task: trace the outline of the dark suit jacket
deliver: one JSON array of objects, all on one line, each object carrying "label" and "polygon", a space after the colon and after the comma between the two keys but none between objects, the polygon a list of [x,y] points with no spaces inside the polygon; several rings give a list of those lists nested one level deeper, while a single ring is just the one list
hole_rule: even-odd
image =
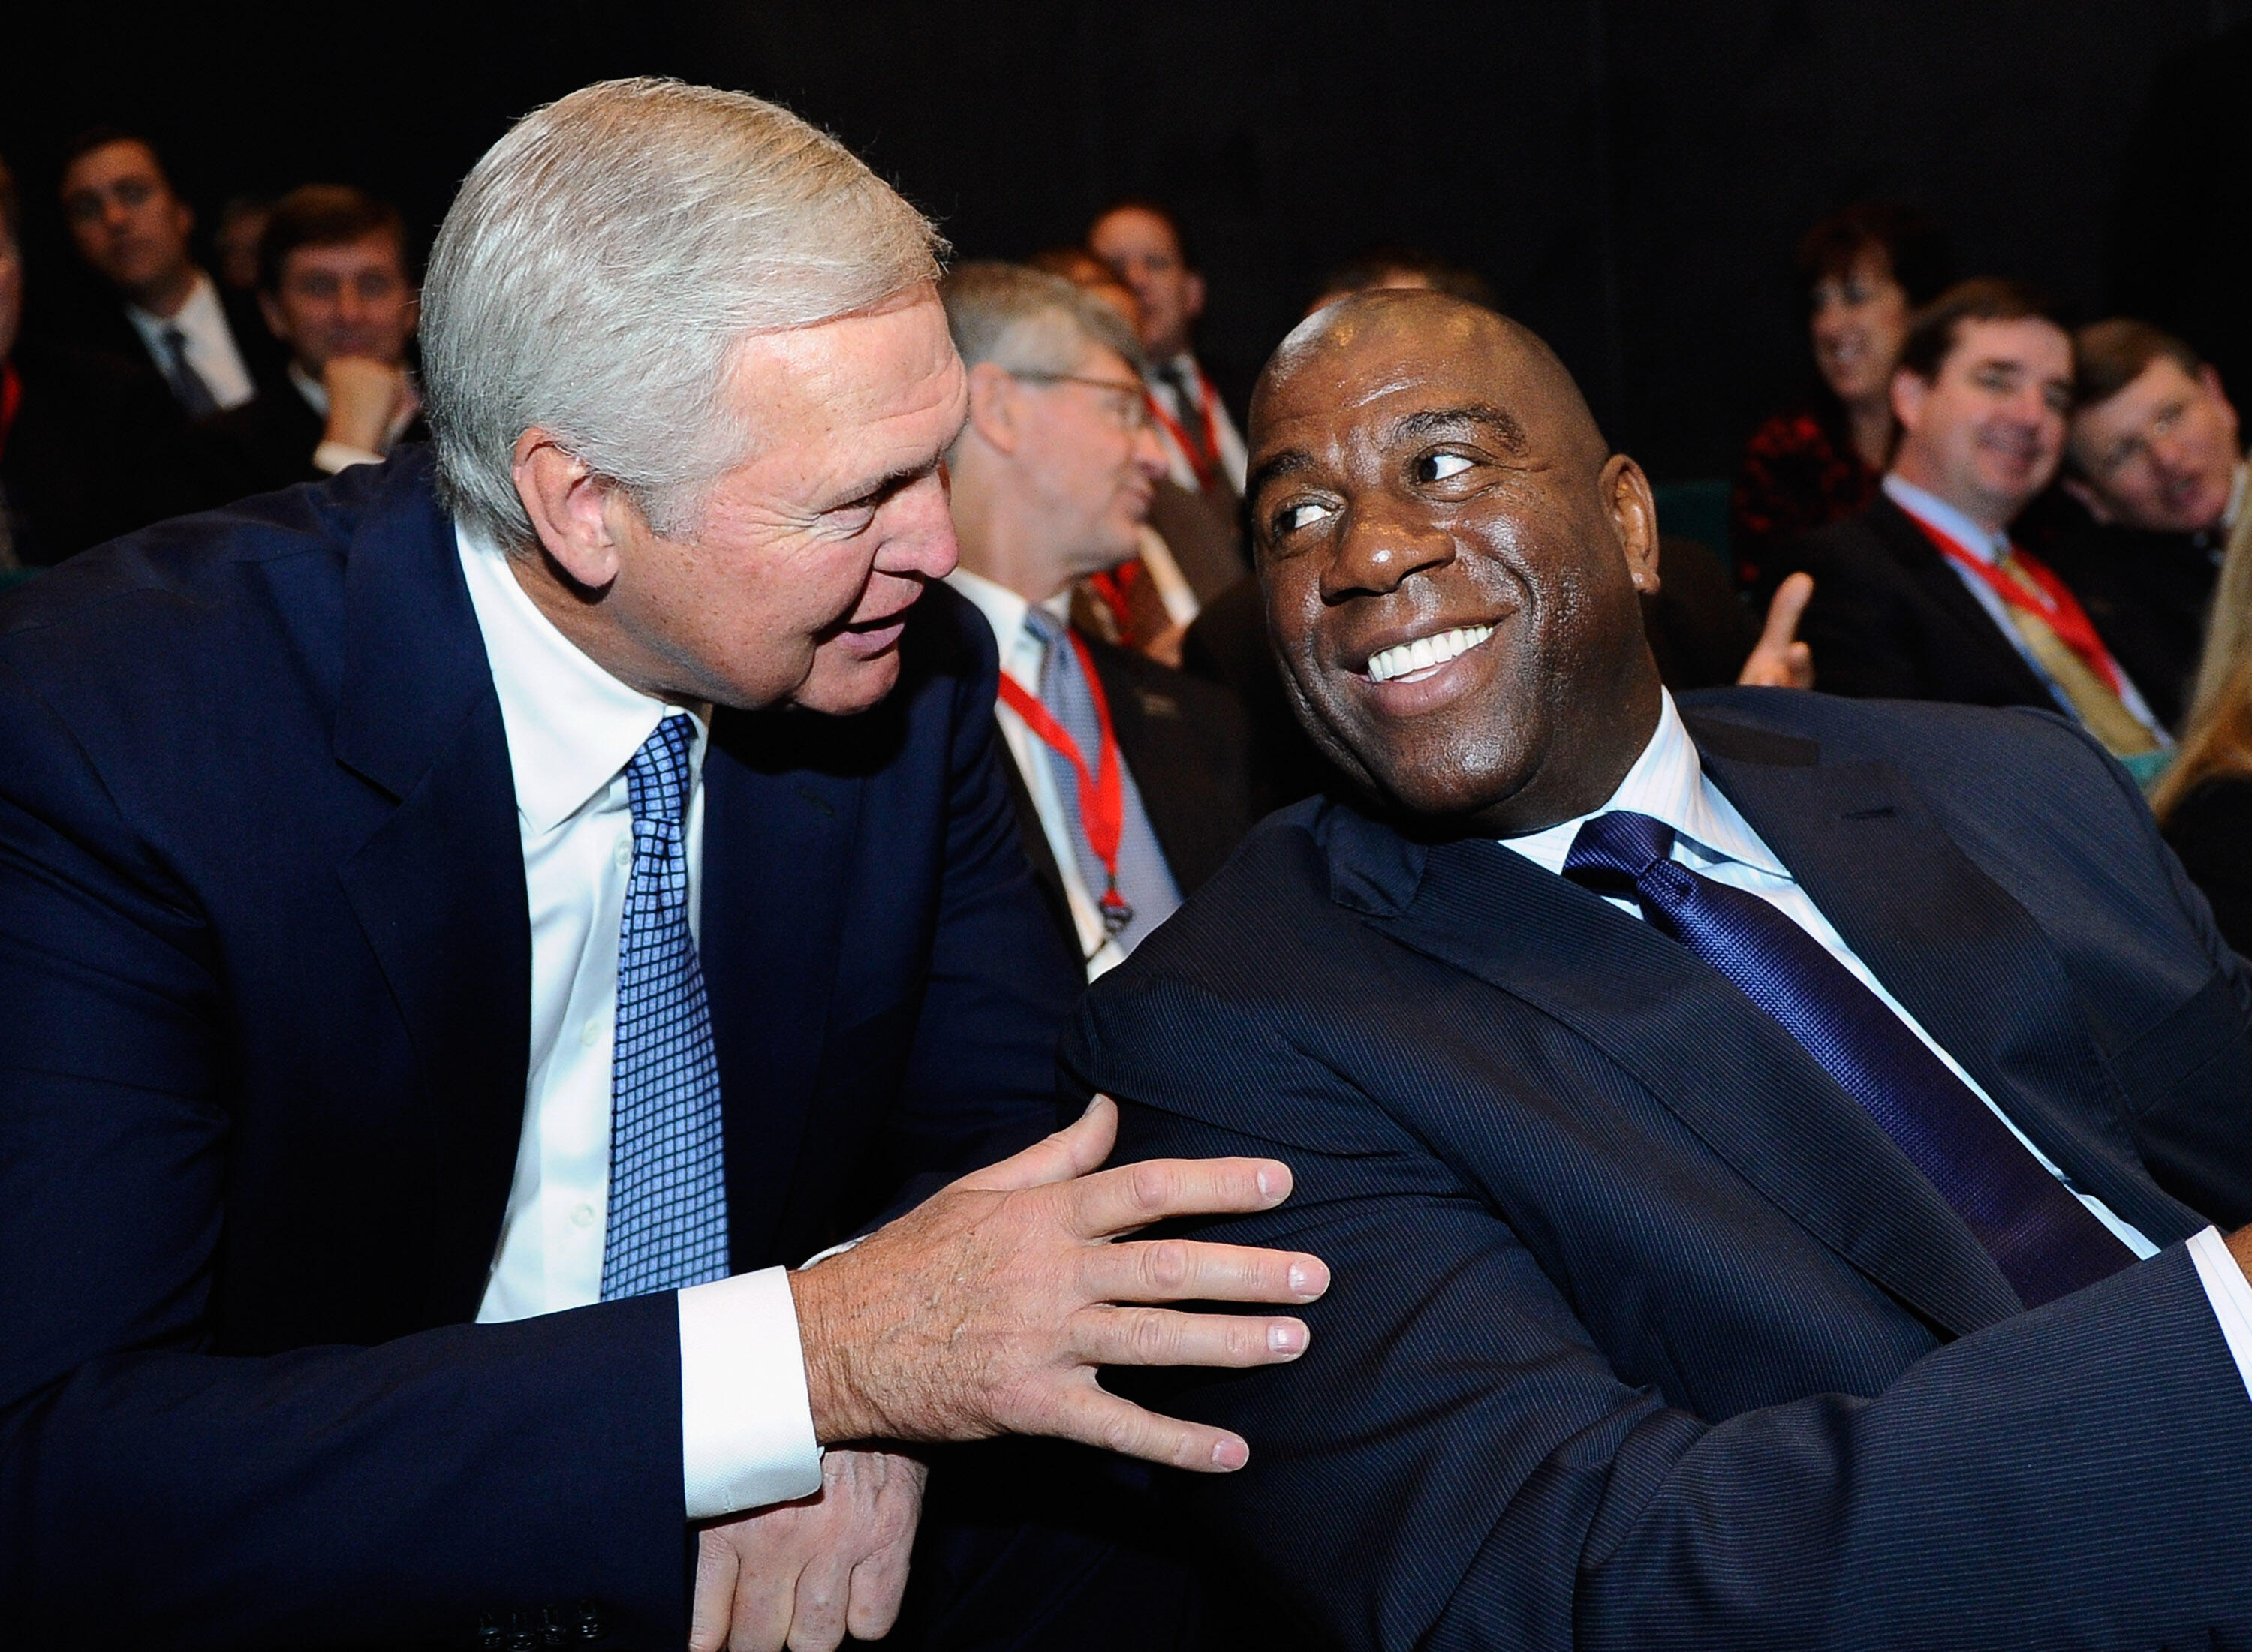
[{"label": "dark suit jacket", "polygon": [[45,566],[185,507],[180,459],[185,424],[154,371],[118,358],[29,338],[12,353],[23,389],[18,415],[0,451],[0,479],[17,559],[25,566]]},{"label": "dark suit jacket", "polygon": [[1182,913],[1089,990],[1064,1057],[1078,1081],[1123,1099],[1128,1156],[1255,1152],[1289,1162],[1296,1189],[1278,1211],[1198,1231],[1314,1251],[1335,1274],[1296,1364],[1198,1379],[1162,1399],[1244,1432],[1250,1467],[1188,1486],[1206,1517],[1335,1644],[1397,1649],[2252,1645],[2252,1404],[2180,1239],[2252,1219],[2252,980],[2219,937],[2124,774],[2059,717],[1731,689],[1683,702],[1707,771],[1887,987],[2055,1162],[2164,1247],[2161,1256],[2031,1314],[1930,1183],[1804,1050],[1717,972],[1658,932],[1490,841],[1418,842],[1348,809],[1312,803],[1270,819]]},{"label": "dark suit jacket", "polygon": [[1854,697],[1943,700],[1994,706],[2020,705],[2055,711],[2056,700],[1908,514],[1881,494],[1866,511],[1807,535],[1778,553],[1779,574],[1803,568],[1813,575],[1816,587],[1798,631],[1812,649],[1818,686],[1827,693]]},{"label": "dark suit jacket", "polygon": [[[204,421],[191,433],[198,508],[206,508],[282,489],[301,482],[323,482],[328,475],[314,463],[313,455],[323,441],[326,423],[286,377],[279,385],[264,386],[252,400]],[[400,438],[402,444],[427,440],[427,428],[419,414]]]},{"label": "dark suit jacket", "polygon": [[[70,344],[142,366],[162,375],[144,341],[112,292],[97,286],[89,272],[81,271],[84,279],[61,295],[56,333]],[[230,334],[247,371],[261,391],[286,384],[287,351],[266,325],[254,296],[220,290],[220,303]]]},{"label": "dark suit jacket", "polygon": [[[1248,739],[1242,710],[1228,691],[1098,639],[1088,638],[1088,646],[1109,708],[1123,762],[1137,787],[1154,835],[1178,887],[1185,897],[1215,873],[1253,824],[1248,780]],[[1064,944],[1076,954],[1081,945],[1058,867],[1026,783],[1012,761],[1004,760],[1022,842],[1049,916]]]},{"label": "dark suit jacket", "polygon": [[2109,650],[2162,723],[2179,732],[2193,684],[2219,570],[2220,547],[2196,536],[2140,531],[2096,524],[2084,514],[2038,552],[2082,604]]},{"label": "dark suit jacket", "polygon": [[[481,1617],[587,1607],[605,1644],[678,1649],[686,1629],[677,1313],[663,1294],[492,1327],[471,1326],[493,1256],[525,1114],[532,946],[515,802],[499,704],[425,453],[168,526],[80,559],[0,601],[0,1616],[11,1646],[470,1642]],[[863,718],[719,713],[705,766],[701,954],[721,1077],[734,1267],[799,1261],[897,1194],[1012,1150],[1051,1126],[1053,1039],[1080,978],[1038,908],[992,750],[993,647],[982,618],[949,592],[932,590],[907,622],[899,688]]]}]

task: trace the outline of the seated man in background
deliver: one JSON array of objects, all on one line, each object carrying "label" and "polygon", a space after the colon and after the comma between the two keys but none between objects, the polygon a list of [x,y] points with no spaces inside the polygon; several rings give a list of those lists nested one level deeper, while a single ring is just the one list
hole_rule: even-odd
[{"label": "seated man in background", "polygon": [[1358,1648],[1638,1649],[2245,1645],[2252,1621],[2252,982],[2160,841],[2143,802],[2085,732],[2053,715],[1727,689],[1676,704],[1658,682],[1635,602],[1655,576],[1655,507],[1639,469],[1607,448],[1562,364],[1523,328],[1437,295],[1350,298],[1301,324],[1271,364],[1253,403],[1252,516],[1275,634],[1300,718],[1359,792],[1271,818],[1156,937],[1088,991],[1064,1063],[1121,1101],[1127,1152],[1268,1153],[1294,1166],[1292,1202],[1250,1220],[1188,1224],[1193,1236],[1315,1247],[1335,1271],[1296,1366],[1168,1390],[1168,1403],[1253,1433],[1264,1450],[1246,1475],[1180,1489],[1324,1643]]},{"label": "seated man in background", "polygon": [[179,417],[153,372],[108,354],[20,336],[25,278],[20,250],[20,198],[10,172],[0,163],[0,573],[47,566],[165,514],[172,506]]},{"label": "seated man in background", "polygon": [[2110,650],[2168,728],[2179,731],[2198,662],[2221,560],[2230,533],[2241,518],[2248,472],[2237,415],[2215,371],[2181,340],[2137,320],[2116,318],[2084,327],[2075,337],[2075,397],[2062,488],[2086,510],[2087,519],[2064,528],[2046,549],[2047,562],[2078,598]]},{"label": "seated man in background", "polygon": [[1815,531],[1781,553],[1783,566],[1811,572],[1816,587],[1802,622],[1826,692],[2061,709],[2089,728],[2116,756],[2151,758],[2169,743],[2162,725],[2063,582],[2010,540],[2009,523],[2053,478],[2063,448],[2074,376],[2071,340],[2044,299],[2020,283],[1987,278],[1953,287],[1913,320],[1891,385],[1900,437],[1879,498],[1864,512]]},{"label": "seated man in background", "polygon": [[1014,760],[1010,772],[1024,846],[1055,926],[1093,977],[1122,960],[1226,859],[1249,825],[1243,714],[1228,691],[1073,629],[1068,610],[1074,581],[1134,557],[1143,517],[1165,465],[1140,390],[1139,344],[1114,311],[1061,277],[1008,264],[969,264],[942,284],[950,333],[969,371],[969,417],[948,456],[960,565],[949,581],[977,605],[996,633],[1003,673],[998,720]]},{"label": "seated man in background", "polygon": [[321,479],[355,464],[379,462],[398,442],[421,435],[420,397],[406,360],[419,315],[402,219],[395,208],[350,186],[310,184],[291,191],[274,205],[261,242],[259,302],[268,327],[289,353],[285,382],[209,424],[205,480],[212,503]]},{"label": "seated man in background", "polygon": [[248,402],[257,392],[256,369],[270,364],[274,351],[246,306],[232,311],[211,276],[194,261],[189,243],[195,215],[178,195],[153,145],[144,138],[112,128],[100,128],[80,135],[66,149],[59,190],[65,220],[80,256],[101,281],[112,300],[87,321],[85,346],[154,364],[186,419],[205,419]]}]

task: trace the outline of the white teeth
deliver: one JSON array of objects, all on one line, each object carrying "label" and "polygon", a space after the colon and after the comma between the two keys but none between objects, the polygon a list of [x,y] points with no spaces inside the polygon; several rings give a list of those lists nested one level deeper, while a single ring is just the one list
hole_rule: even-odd
[{"label": "white teeth", "polygon": [[1491,637],[1493,627],[1484,625],[1456,628],[1390,648],[1372,657],[1366,669],[1370,680],[1380,683],[1441,666]]}]

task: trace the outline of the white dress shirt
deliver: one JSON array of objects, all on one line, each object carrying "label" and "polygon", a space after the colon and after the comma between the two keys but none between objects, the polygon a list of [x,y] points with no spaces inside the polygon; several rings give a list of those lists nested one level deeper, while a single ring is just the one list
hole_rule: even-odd
[{"label": "white dress shirt", "polygon": [[[686,709],[647,697],[611,677],[562,635],[520,587],[504,553],[457,528],[457,551],[497,686],[517,796],[532,941],[532,1021],[525,1113],[513,1181],[478,1321],[508,1321],[592,1304],[601,1299],[609,1151],[612,1062],[621,925],[634,851],[626,767],[664,716]],[[784,1269],[777,1267],[679,1291],[685,1514],[696,1520],[812,1494],[822,1482],[796,1314]],[[709,732],[699,718],[685,829],[692,932],[700,933],[701,767]]]},{"label": "white dress shirt", "polygon": [[[1903,511],[1950,538],[1989,566],[1997,566],[2011,551],[2007,533],[1991,533],[1944,500],[1890,473],[1881,482],[1882,489]],[[2055,700],[2065,715],[2079,722],[2079,713],[2068,695],[2026,645],[2004,600],[1987,582],[1950,559],[1947,564]],[[2162,748],[2172,746],[2172,738],[2155,717],[2123,669],[2114,663],[2119,677],[2119,700],[2133,718],[2150,732]]]},{"label": "white dress shirt", "polygon": [[169,380],[170,362],[163,335],[176,326],[183,335],[183,352],[187,362],[208,388],[219,409],[227,410],[245,404],[256,394],[256,388],[236,344],[214,283],[207,274],[198,271],[189,297],[177,314],[168,319],[129,304],[125,312],[154,362]]},{"label": "white dress shirt", "polygon": [[[1110,934],[1081,872],[1071,824],[1044,744],[1013,710],[1004,702],[996,706],[996,721],[1031,796],[1060,873],[1090,982],[1123,961],[1125,954]],[[1024,596],[958,566],[947,581],[977,607],[995,633],[1002,670],[1037,699],[1047,644],[1025,621],[1032,604]],[[1068,621],[1068,591],[1044,604],[1058,619]]]},{"label": "white dress shirt", "polygon": [[[2096,1218],[2140,1259],[2157,1254],[2158,1247],[2096,1196],[2078,1189],[1873,975],[1726,796],[1704,776],[1697,752],[1669,694],[1662,691],[1661,718],[1651,740],[1613,795],[1598,810],[1527,836],[1499,840],[1504,846],[1560,877],[1580,827],[1595,815],[1625,809],[1661,820],[1677,832],[1672,858],[1709,879],[1756,895],[1798,926],[1866,987],[1998,1118],[2037,1163],[2067,1186]],[[2208,1227],[2192,1239],[2188,1248],[2252,1399],[2252,1288],[2216,1230]],[[1604,896],[1615,907],[1639,920],[1643,913],[1630,896]]]},{"label": "white dress shirt", "polygon": [[[1248,455],[1246,445],[1216,391],[1213,389],[1192,351],[1185,351],[1163,365],[1177,369],[1199,393],[1199,405],[1183,407],[1154,372],[1149,381],[1151,393],[1159,399],[1185,429],[1193,430],[1203,421],[1204,397],[1208,397],[1220,469],[1240,497],[1247,479]],[[1202,488],[1191,458],[1175,436],[1160,423],[1157,430],[1168,458],[1170,479],[1193,494]]]}]

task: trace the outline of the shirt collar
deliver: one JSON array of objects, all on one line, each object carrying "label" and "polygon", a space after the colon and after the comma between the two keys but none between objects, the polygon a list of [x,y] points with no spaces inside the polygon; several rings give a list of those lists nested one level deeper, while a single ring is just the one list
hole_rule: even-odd
[{"label": "shirt collar", "polygon": [[[1032,604],[1019,593],[959,566],[946,577],[946,582],[978,608],[993,631],[1004,659],[1009,650],[1026,639],[1037,646],[1040,643],[1037,634],[1027,631],[1024,621]],[[1068,621],[1070,593],[1068,588],[1040,605],[1060,620]]]},{"label": "shirt collar", "polygon": [[185,337],[193,339],[209,332],[216,325],[224,325],[224,317],[215,286],[207,273],[198,270],[188,296],[172,316],[165,317],[129,303],[126,307],[128,317],[144,339],[154,343],[169,329],[177,327]]},{"label": "shirt collar", "polygon": [[294,357],[288,364],[286,371],[288,379],[300,395],[317,415],[325,420],[329,412],[329,397],[323,384],[306,372]]},{"label": "shirt collar", "polygon": [[2232,532],[2240,517],[2245,500],[2249,481],[2252,481],[2252,464],[2240,459],[2234,469],[2229,499],[2220,519],[2219,529],[2223,535]]},{"label": "shirt collar", "polygon": [[1999,562],[2009,552],[2008,534],[1990,532],[1947,502],[1892,473],[1882,478],[1881,489],[1901,509],[1961,545],[1966,551],[1989,563]]},{"label": "shirt collar", "polygon": [[1526,836],[1500,840],[1502,844],[1560,876],[1580,827],[1596,815],[1623,809],[1648,816],[1671,825],[1683,842],[1706,861],[1734,860],[1786,881],[1790,875],[1704,777],[1699,755],[1670,693],[1661,689],[1661,715],[1652,736],[1610,798],[1597,810]]},{"label": "shirt collar", "polygon": [[[504,553],[457,524],[457,549],[499,698],[519,812],[532,833],[545,833],[572,817],[608,790],[666,715],[683,710],[643,694],[613,677],[562,635],[519,585]],[[709,732],[698,718],[691,776],[699,776]]]}]

